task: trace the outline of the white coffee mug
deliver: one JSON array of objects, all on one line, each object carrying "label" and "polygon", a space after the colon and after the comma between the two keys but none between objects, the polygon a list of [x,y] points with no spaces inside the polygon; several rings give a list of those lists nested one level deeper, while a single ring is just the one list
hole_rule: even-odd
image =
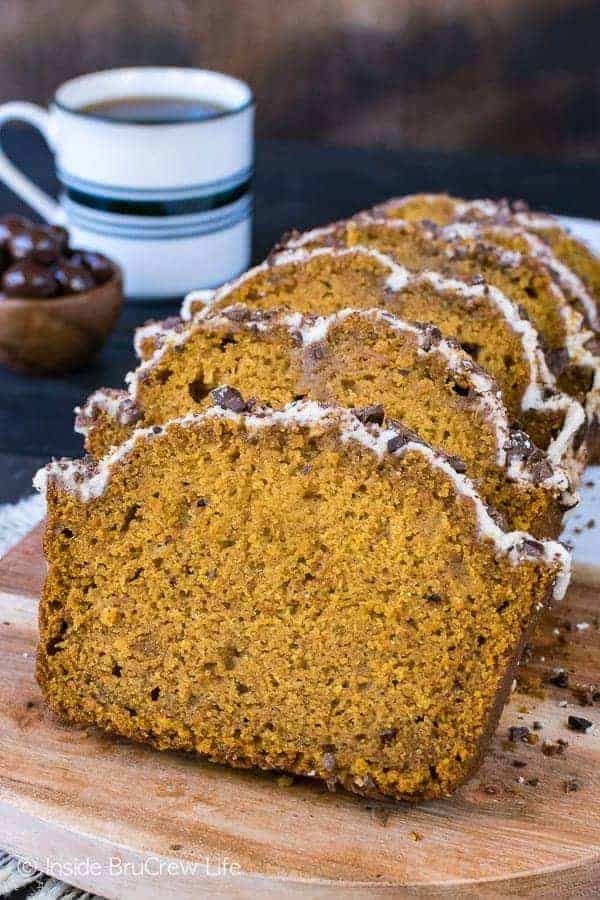
[{"label": "white coffee mug", "polygon": [[[131,299],[159,299],[179,296],[194,288],[214,287],[245,270],[249,266],[251,249],[253,138],[254,105],[251,90],[244,82],[219,73],[193,69],[141,67],[98,72],[71,79],[58,88],[48,111],[31,103],[14,102],[0,106],[0,125],[9,120],[24,120],[39,129],[55,156],[57,174],[62,186],[60,205],[33,184],[0,152],[0,177],[48,222],[66,225],[71,233],[71,245],[101,251],[121,264],[125,277],[125,293]],[[182,98],[211,102],[222,110],[211,116],[175,122],[142,123],[112,119],[84,108],[106,101],[139,97]]]}]

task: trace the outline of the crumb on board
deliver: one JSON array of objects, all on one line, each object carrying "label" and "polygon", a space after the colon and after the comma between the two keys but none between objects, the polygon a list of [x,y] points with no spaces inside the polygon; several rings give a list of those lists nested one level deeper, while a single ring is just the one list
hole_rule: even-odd
[{"label": "crumb on board", "polygon": [[555,742],[549,741],[543,741],[541,748],[542,753],[546,756],[549,757],[563,756],[568,746],[568,743],[562,739],[559,739]]},{"label": "crumb on board", "polygon": [[600,702],[600,690],[596,685],[584,684],[579,684],[572,687],[572,693],[581,706],[593,706],[595,703]]},{"label": "crumb on board", "polygon": [[556,687],[561,688],[567,688],[569,685],[569,676],[568,672],[563,669],[558,669],[548,678],[548,682]]},{"label": "crumb on board", "polygon": [[593,727],[593,722],[590,720],[580,716],[568,715],[567,725],[569,729],[575,732],[585,734]]}]

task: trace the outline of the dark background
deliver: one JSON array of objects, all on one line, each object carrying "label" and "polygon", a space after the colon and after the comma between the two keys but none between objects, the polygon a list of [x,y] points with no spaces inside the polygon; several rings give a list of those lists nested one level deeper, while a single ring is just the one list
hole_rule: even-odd
[{"label": "dark background", "polygon": [[27,99],[45,102],[63,79],[91,70],[132,64],[167,64],[215,68],[242,77],[253,85],[259,103],[258,137],[298,139],[358,146],[498,153],[596,161],[600,158],[600,3],[596,0],[204,0],[49,0],[2,0],[0,7],[0,100]]}]

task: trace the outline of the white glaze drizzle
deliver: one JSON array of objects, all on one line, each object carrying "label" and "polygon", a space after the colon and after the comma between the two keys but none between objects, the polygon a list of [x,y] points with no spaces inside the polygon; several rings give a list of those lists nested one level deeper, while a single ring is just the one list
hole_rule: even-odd
[{"label": "white glaze drizzle", "polygon": [[[457,222],[439,228],[436,234],[441,240],[451,242],[455,240],[475,239],[482,238],[482,228],[489,234],[509,237],[518,236],[526,242],[531,255],[547,267],[561,289],[566,291],[581,303],[591,328],[597,328],[600,324],[594,300],[576,274],[557,259],[549,245],[534,234],[519,226],[497,225],[491,223]],[[551,288],[556,296],[558,308],[566,327],[566,347],[571,357],[579,363],[577,343],[584,324],[581,315],[571,307],[561,291],[553,284]],[[333,234],[354,220],[347,220],[309,231],[291,238],[285,246],[290,249],[298,249]],[[358,213],[355,219],[357,225],[365,224],[384,228],[405,230],[408,223],[400,218],[387,218],[366,212]],[[490,247],[491,252],[495,252],[500,265],[515,267],[526,262],[524,255],[518,251]],[[584,341],[592,337],[593,333],[586,331]],[[569,338],[573,341],[572,353],[569,345]],[[590,365],[590,360],[586,359],[585,365]],[[595,366],[600,366],[600,359]]]},{"label": "white glaze drizzle", "polygon": [[544,562],[549,565],[558,565],[559,571],[554,586],[554,597],[559,600],[564,594],[570,578],[570,556],[564,547],[557,542],[533,539],[531,535],[521,531],[505,532],[493,520],[471,481],[456,471],[446,459],[427,445],[411,441],[390,452],[389,443],[399,433],[394,429],[362,424],[349,410],[337,407],[326,407],[313,401],[300,401],[288,405],[281,411],[264,410],[262,415],[235,413],[215,406],[200,414],[193,414],[169,421],[160,428],[153,427],[135,430],[132,437],[97,463],[93,470],[81,460],[54,461],[37,473],[34,479],[34,487],[43,494],[47,491],[48,483],[52,482],[84,503],[97,499],[107,490],[116,467],[126,459],[140,441],[158,439],[173,427],[201,427],[204,422],[212,418],[228,419],[241,424],[250,432],[269,427],[336,427],[342,442],[356,441],[381,459],[386,455],[403,456],[408,452],[421,453],[433,468],[439,469],[452,483],[457,493],[473,502],[480,537],[492,541],[498,553],[507,556],[514,565],[522,558],[539,559],[536,553],[528,553],[527,544],[532,541],[536,548],[542,548]]},{"label": "white glaze drizzle", "polygon": [[[551,229],[566,231],[554,217],[546,214],[516,211],[510,213],[515,225],[507,224],[499,225],[491,222],[484,225],[492,231],[520,234],[527,242],[533,254],[543,261],[555,276],[562,289],[579,301],[584,310],[590,328],[600,330],[600,320],[596,304],[592,296],[576,273],[558,259],[552,250],[551,246],[529,230],[540,231]],[[584,345],[593,337],[592,332],[583,329],[577,311],[569,307],[571,318],[563,312],[567,328],[567,348],[570,358],[578,365],[590,368],[593,372],[593,380],[591,388],[586,396],[585,409],[588,420],[600,419],[600,358],[589,352]],[[474,201],[455,201],[455,210],[458,217],[463,216],[475,209],[490,218],[494,217],[500,209],[500,204],[490,200],[476,200]],[[582,239],[578,239],[592,254],[593,252]],[[428,195],[432,202],[436,195]]]},{"label": "white glaze drizzle", "polygon": [[[164,342],[134,373],[129,373],[125,379],[130,389],[131,396],[135,399],[140,378],[157,364],[170,347],[182,344],[191,336],[197,321],[211,314],[213,307],[251,278],[274,267],[303,263],[322,256],[341,257],[357,254],[373,258],[390,272],[384,283],[389,290],[396,292],[411,284],[428,283],[438,293],[455,293],[468,298],[486,298],[497,308],[512,330],[519,335],[524,354],[529,367],[530,381],[522,399],[522,409],[544,412],[560,410],[565,413],[565,423],[558,438],[553,439],[545,452],[553,465],[565,464],[563,448],[571,445],[576,432],[585,421],[586,414],[582,406],[567,395],[559,393],[549,400],[544,397],[544,389],[556,390],[556,380],[548,368],[544,354],[540,346],[537,332],[529,321],[522,318],[513,302],[496,287],[484,284],[472,285],[454,278],[447,278],[434,271],[412,273],[380,251],[359,245],[348,248],[319,247],[314,249],[284,250],[271,259],[248,271],[234,281],[224,285],[214,293],[212,303],[197,313],[187,329],[183,331],[168,330]],[[577,469],[579,465],[573,458],[573,468]],[[568,434],[564,433],[568,424]]]},{"label": "white glaze drizzle", "polygon": [[[452,199],[458,216],[463,216],[472,211],[480,212],[484,216],[491,218],[495,217],[504,207],[507,212],[519,225],[536,230],[558,229],[564,231],[557,219],[549,214],[529,211],[514,211],[507,204],[489,199],[461,200]],[[434,201],[436,195],[426,195]]]},{"label": "white glaze drizzle", "polygon": [[[556,257],[551,246],[534,233],[555,228],[568,234],[570,232],[552,215],[534,212],[513,211],[506,207],[506,211],[511,221],[500,223],[493,221],[505,204],[496,201],[483,199],[465,201],[447,197],[453,203],[455,214],[459,219],[473,211],[478,212],[490,220],[484,227],[519,234],[528,242],[534,255],[543,260],[556,276],[562,288],[579,301],[584,309],[590,327],[600,331],[600,316],[594,299],[583,282],[574,271]],[[431,194],[424,194],[394,198],[374,208],[374,215],[378,218],[378,213],[387,209],[401,209],[418,197],[425,202],[433,204],[439,201],[441,195]],[[457,229],[457,233],[468,236],[466,229],[470,229],[473,223],[459,221],[449,226]],[[585,247],[592,255],[596,255],[583,238],[577,238],[578,242]]]},{"label": "white glaze drizzle", "polygon": [[121,410],[123,399],[128,396],[125,392],[105,388],[101,388],[88,397],[84,407],[75,407],[75,413],[80,414],[85,409],[92,406],[98,402],[102,403],[102,408],[110,415],[117,417]]},{"label": "white glaze drizzle", "polygon": [[[576,273],[558,259],[549,245],[535,234],[519,225],[498,225],[491,222],[457,222],[440,228],[439,234],[442,239],[452,240],[456,237],[463,239],[476,239],[481,237],[485,240],[487,236],[516,237],[521,238],[527,245],[529,255],[543,264],[550,272],[560,289],[580,303],[584,311],[587,324],[592,328],[598,330],[600,326],[600,321],[594,299]],[[499,260],[504,265],[519,265],[526,261],[524,255],[518,251],[500,251]],[[388,220],[376,218],[372,220],[377,224],[404,220]],[[562,302],[568,305],[567,299],[561,294]]]},{"label": "white glaze drizzle", "polygon": [[[596,306],[591,296],[576,275],[555,257],[549,245],[520,226],[496,225],[492,223],[458,222],[439,228],[436,233],[442,240],[449,241],[481,238],[482,228],[487,232],[510,236],[515,235],[521,236],[527,243],[533,257],[545,265],[557,282],[548,285],[556,299],[557,309],[565,325],[565,345],[570,361],[579,366],[591,368],[593,375],[592,386],[585,399],[585,412],[589,422],[600,417],[600,358],[589,352],[585,344],[594,337],[593,332],[586,329],[582,315],[568,303],[561,289],[566,290],[580,301],[592,326],[598,322]],[[286,247],[292,249],[298,249],[333,234],[353,220],[347,220],[309,231],[291,238]],[[358,214],[355,218],[356,223],[392,229],[406,230],[408,223],[400,218],[387,218],[366,211]],[[496,254],[499,265],[516,267],[527,261],[521,252],[493,247],[489,250]],[[544,355],[540,365],[549,373]],[[437,195],[426,195],[428,199],[435,200]],[[400,200],[397,209],[405,205]],[[555,377],[551,375],[552,384],[556,383]],[[388,201],[388,205],[393,206],[395,201]],[[574,422],[574,411],[570,410]],[[405,203],[411,199],[406,197]]]},{"label": "white glaze drizzle", "polygon": [[165,334],[168,329],[165,328],[163,321],[155,321],[143,325],[136,328],[134,332],[134,350],[138,359],[142,359],[144,355],[142,348],[143,343],[149,340],[153,342],[160,336]]},{"label": "white glaze drizzle", "polygon": [[[483,225],[485,231],[509,235],[519,234],[527,241],[532,256],[540,261],[556,279],[558,283],[552,281],[549,287],[556,300],[557,308],[565,326],[565,339],[564,343],[570,362],[578,366],[589,368],[592,372],[592,385],[586,396],[585,404],[588,421],[592,421],[600,413],[600,358],[589,351],[586,344],[594,338],[594,333],[586,328],[582,314],[567,301],[562,289],[563,283],[568,292],[568,279],[558,277],[557,272],[561,267],[577,281],[577,276],[556,260],[552,263],[550,248],[542,240],[518,227],[496,226]],[[461,238],[467,237],[474,238],[479,236],[480,226],[474,223],[459,223],[441,228],[440,234],[452,240],[454,234],[460,234]],[[499,251],[498,258],[501,265],[519,266],[526,262],[524,255],[517,251]],[[590,295],[587,295],[595,313],[596,308]]]},{"label": "white glaze drizzle", "polygon": [[179,314],[182,320],[186,321],[190,321],[196,313],[195,306],[205,305],[210,303],[215,293],[215,289],[201,289],[192,291],[186,295],[182,303]]},{"label": "white glaze drizzle", "polygon": [[[452,200],[457,219],[473,211],[479,212],[492,221],[478,224],[493,231],[520,234],[528,243],[532,253],[546,265],[555,276],[560,287],[580,302],[585,312],[589,325],[595,329],[600,328],[600,319],[595,301],[579,277],[555,256],[550,245],[529,230],[540,231],[555,229],[566,231],[555,218],[547,214],[506,210],[512,221],[500,224],[492,220],[502,208],[502,204],[492,200],[479,199],[471,201]],[[568,313],[563,306],[561,312],[565,321],[567,333],[566,347],[570,357],[577,365],[590,368],[593,372],[593,382],[585,400],[585,412],[589,422],[600,419],[600,358],[590,353],[584,344],[593,337],[593,333],[582,329],[578,311],[567,305]],[[458,222],[441,229],[455,229],[457,234],[464,237],[469,236],[478,223]],[[400,209],[415,198],[408,196],[391,200],[377,207],[376,212],[387,208]],[[422,200],[433,204],[439,200],[439,194],[420,195]],[[593,255],[593,251],[582,239],[578,239]]]},{"label": "white glaze drizzle", "polygon": [[132,407],[136,406],[127,391],[104,388],[100,388],[87,398],[85,404],[81,407],[75,407],[74,412],[76,417],[74,429],[76,433],[88,437],[96,411],[101,412],[113,419],[121,425],[131,424],[130,418]]},{"label": "white glaze drizzle", "polygon": [[[516,455],[508,462],[506,447],[510,438],[510,426],[500,390],[493,379],[477,367],[465,353],[443,338],[424,349],[428,340],[424,329],[399,318],[386,310],[379,308],[356,310],[350,308],[324,317],[304,316],[300,313],[278,313],[261,320],[242,320],[238,325],[249,330],[265,331],[283,326],[290,331],[299,334],[305,347],[326,340],[330,330],[350,317],[355,317],[383,323],[391,329],[413,334],[417,339],[417,353],[422,356],[428,353],[438,353],[444,357],[448,370],[465,378],[473,388],[477,411],[490,425],[495,437],[496,453],[496,465],[506,470],[507,479],[519,483],[532,483],[534,479],[524,460]],[[113,392],[108,392],[106,405],[102,401],[103,391],[97,391],[83,408],[76,430],[85,435],[93,428],[95,411],[102,411],[117,421],[121,420]],[[569,475],[559,462],[551,462],[553,473],[538,484],[542,489],[561,491],[563,504],[571,508],[577,501],[577,495],[571,493]],[[231,327],[226,308],[196,322],[196,329]],[[137,394],[139,377],[135,372],[128,375],[129,393],[122,392],[120,403],[131,409]],[[145,365],[143,371],[149,371]]]},{"label": "white glaze drizzle", "polygon": [[[507,466],[506,446],[510,435],[510,428],[501,393],[492,378],[482,371],[477,371],[469,365],[470,361],[449,342],[443,338],[428,351],[423,349],[426,339],[423,330],[380,308],[364,310],[345,309],[328,316],[319,317],[308,324],[304,324],[305,318],[298,313],[288,317],[288,324],[301,334],[304,346],[325,341],[331,328],[352,316],[384,322],[392,329],[412,333],[417,337],[419,354],[424,355],[428,352],[437,352],[445,358],[449,370],[462,375],[470,381],[477,395],[479,412],[493,425],[496,441],[496,464],[502,468]],[[563,458],[558,442],[556,450],[557,460],[552,460],[553,474],[542,483],[546,488],[554,487],[566,492],[565,501],[571,507],[577,498],[568,493],[569,478],[559,461]],[[533,481],[522,459],[513,458],[507,468],[507,477],[513,481]],[[557,437],[557,443],[564,431],[568,434],[570,430],[568,425]],[[562,454],[567,451],[568,436]]]},{"label": "white glaze drizzle", "polygon": [[582,281],[572,269],[558,259],[549,245],[535,234],[520,226],[501,226],[489,225],[490,232],[506,232],[515,234],[525,240],[531,253],[548,267],[563,290],[579,302],[584,310],[589,326],[596,330],[600,330],[600,320],[594,299]]}]

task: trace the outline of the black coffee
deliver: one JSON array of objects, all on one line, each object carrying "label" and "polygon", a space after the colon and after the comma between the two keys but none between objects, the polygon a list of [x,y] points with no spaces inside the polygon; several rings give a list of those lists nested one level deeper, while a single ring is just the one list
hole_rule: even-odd
[{"label": "black coffee", "polygon": [[80,108],[81,112],[100,116],[119,122],[130,122],[140,124],[172,124],[211,118],[226,111],[226,107],[210,101],[194,98],[169,96],[165,97],[155,96],[139,97],[134,96],[110,99],[89,104]]}]

